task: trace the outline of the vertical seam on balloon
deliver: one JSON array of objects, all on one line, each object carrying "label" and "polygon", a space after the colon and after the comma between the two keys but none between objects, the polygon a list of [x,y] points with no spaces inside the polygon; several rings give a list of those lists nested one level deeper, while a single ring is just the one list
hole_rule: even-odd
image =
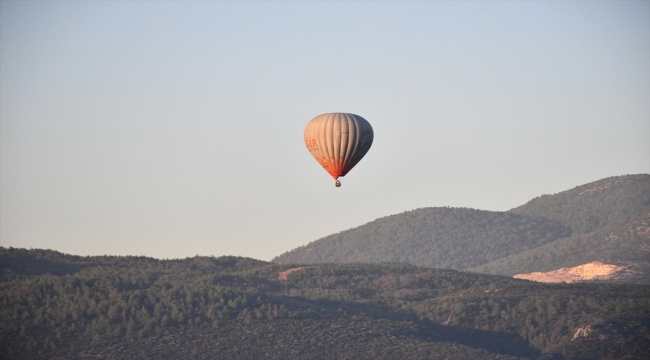
[{"label": "vertical seam on balloon", "polygon": [[329,163],[328,147],[327,140],[327,136],[326,132],[327,128],[327,117],[323,118],[321,117],[318,122],[319,126],[318,127],[319,140],[321,145],[320,145],[322,149],[322,155],[324,158],[324,162],[330,166]]},{"label": "vertical seam on balloon", "polygon": [[333,159],[334,148],[332,132],[333,124],[333,114],[326,114],[326,124],[324,133],[326,137],[327,151],[327,160],[330,165],[331,170],[336,174],[336,165]]},{"label": "vertical seam on balloon", "polygon": [[341,114],[341,117],[339,133],[340,137],[339,138],[339,164],[340,168],[339,171],[341,174],[344,172],[346,161],[346,153],[347,145],[347,138],[344,143],[343,137],[343,133],[348,127],[348,114]]},{"label": "vertical seam on balloon", "polygon": [[342,172],[342,162],[343,160],[341,156],[342,150],[342,144],[341,137],[343,129],[342,124],[343,126],[343,119],[345,118],[345,114],[341,113],[337,113],[337,118],[335,132],[335,139],[334,143],[336,148],[336,155],[337,173],[339,176]]},{"label": "vertical seam on balloon", "polygon": [[370,133],[365,136],[367,141],[364,145],[360,143],[363,141],[361,133],[359,135],[359,143],[355,152],[354,157],[355,161],[354,164],[358,163],[365,155],[369,151],[370,146],[361,148],[367,144],[369,139],[369,144],[372,144],[372,138],[374,137],[372,134],[372,128],[368,122],[365,119],[361,118],[359,120],[360,126],[364,131],[368,130]]},{"label": "vertical seam on balloon", "polygon": [[[363,120],[364,119],[358,117],[354,119],[356,120],[355,126],[356,124],[355,143],[354,152],[351,156],[352,158],[351,167],[354,167],[359,161],[360,160],[357,155],[358,151],[361,141],[361,127]],[[352,169],[350,167],[350,169],[348,171]]]},{"label": "vertical seam on balloon", "polygon": [[361,132],[360,130],[363,123],[363,119],[358,116],[354,119],[356,119],[357,130],[355,143],[354,152],[351,157],[351,161],[350,162],[348,171],[358,163],[360,159],[359,156],[359,149],[361,141]]},{"label": "vertical seam on balloon", "polygon": [[337,175],[340,174],[340,142],[337,133],[340,134],[340,123],[341,113],[334,113],[333,116],[334,121],[333,122],[331,135],[332,137],[332,144],[333,162],[334,162]]},{"label": "vertical seam on balloon", "polygon": [[342,174],[346,174],[348,170],[348,166],[351,160],[351,156],[353,155],[355,147],[355,142],[351,141],[351,137],[356,133],[355,125],[357,120],[353,114],[346,114],[346,119],[347,131],[345,151],[344,161],[342,163]]}]

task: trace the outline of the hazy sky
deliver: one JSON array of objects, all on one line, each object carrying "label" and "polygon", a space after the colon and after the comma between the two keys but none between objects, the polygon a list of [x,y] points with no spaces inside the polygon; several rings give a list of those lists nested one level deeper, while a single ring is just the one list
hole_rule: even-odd
[{"label": "hazy sky", "polygon": [[[650,172],[650,1],[340,2],[9,1],[0,1],[0,246],[47,248],[79,255],[144,255],[168,259],[198,255],[240,255],[266,260],[311,241],[386,216],[423,207],[447,206],[506,211],[543,194],[555,193],[610,176]],[[335,188],[331,177],[312,158],[302,142],[303,129],[311,118],[326,112],[351,112],[366,118],[374,127],[375,141],[367,156]]]}]

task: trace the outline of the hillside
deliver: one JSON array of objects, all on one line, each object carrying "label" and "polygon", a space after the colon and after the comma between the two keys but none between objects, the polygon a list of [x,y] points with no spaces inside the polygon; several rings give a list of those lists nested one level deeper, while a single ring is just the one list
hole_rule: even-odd
[{"label": "hillside", "polygon": [[[191,359],[232,358],[299,359],[392,359],[417,358],[440,359],[647,359],[650,354],[650,286],[609,284],[548,285],[502,277],[420,267],[404,264],[322,264],[310,266],[281,265],[237,257],[206,258],[200,257],[166,261],[140,257],[77,257],[51,251],[0,248],[0,359],[160,358]],[[278,280],[283,273],[287,280]]]},{"label": "hillside", "polygon": [[567,236],[571,234],[571,230],[557,221],[529,217],[524,215],[459,208],[424,208],[378,219],[360,227],[329,236],[298,248],[273,259],[276,263],[371,262],[405,262],[422,266],[458,269],[463,269],[488,263],[504,257],[526,251]]},{"label": "hillside", "polygon": [[507,212],[496,212],[468,209],[440,208],[425,208],[385,217],[356,228],[325,237],[283,254],[271,260],[276,263],[367,262],[405,262],[421,266],[438,267],[506,275],[538,271],[550,271],[565,267],[572,267],[592,261],[599,261],[626,266],[627,271],[624,276],[616,277],[617,281],[650,282],[650,230],[647,219],[650,208],[650,175],[642,174],[607,178],[556,194],[541,196]]},{"label": "hillside", "polygon": [[469,269],[476,272],[511,276],[517,274],[539,271],[544,272],[566,267],[572,267],[595,261],[626,267],[625,271],[621,274],[627,282],[635,282],[650,283],[650,272],[648,268],[650,260],[650,212],[641,218],[622,225],[613,225],[591,233],[564,238],[521,253],[503,258],[487,264]]},{"label": "hillside", "polygon": [[650,174],[611,177],[587,184],[553,195],[543,195],[509,211],[510,213],[521,214],[555,220],[570,227],[575,235],[585,234],[612,225],[621,225],[644,215],[650,211]]}]

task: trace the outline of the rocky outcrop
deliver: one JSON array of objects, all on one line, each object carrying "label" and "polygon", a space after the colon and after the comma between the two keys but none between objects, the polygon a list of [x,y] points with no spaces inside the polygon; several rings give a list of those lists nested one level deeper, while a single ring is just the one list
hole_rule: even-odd
[{"label": "rocky outcrop", "polygon": [[578,328],[573,337],[571,340],[572,341],[576,340],[577,338],[584,337],[588,336],[592,331],[591,326],[584,326],[586,327],[582,327]]},{"label": "rocky outcrop", "polygon": [[513,277],[516,278],[540,282],[555,283],[563,282],[568,283],[579,281],[594,280],[606,280],[618,275],[626,269],[626,266],[619,266],[611,264],[606,264],[599,262],[592,262],[569,268],[560,268],[560,269],[547,272],[535,272],[524,274],[518,274]]}]

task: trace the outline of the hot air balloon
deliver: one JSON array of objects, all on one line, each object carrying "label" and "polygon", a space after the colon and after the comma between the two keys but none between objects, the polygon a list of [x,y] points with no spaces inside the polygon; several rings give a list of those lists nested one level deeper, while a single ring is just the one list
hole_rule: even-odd
[{"label": "hot air balloon", "polygon": [[342,113],[326,113],[313,118],[306,126],[304,132],[304,140],[307,148],[311,154],[330,175],[336,180],[335,186],[340,187],[339,177],[343,177],[361,160],[371,147],[374,135],[371,125],[362,117],[354,114]]}]

